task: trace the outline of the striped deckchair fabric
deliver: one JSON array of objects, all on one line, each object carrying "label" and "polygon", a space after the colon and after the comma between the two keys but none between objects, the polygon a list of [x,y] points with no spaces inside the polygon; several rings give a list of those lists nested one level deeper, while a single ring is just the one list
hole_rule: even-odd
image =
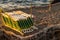
[{"label": "striped deckchair fabric", "polygon": [[31,27],[32,25],[33,27],[33,18],[32,20],[33,16],[32,15],[32,18],[30,14],[27,14],[21,11],[14,11],[12,12],[8,12],[2,13],[2,16],[4,24],[10,26],[8,27],[15,28],[17,30],[27,29]]}]

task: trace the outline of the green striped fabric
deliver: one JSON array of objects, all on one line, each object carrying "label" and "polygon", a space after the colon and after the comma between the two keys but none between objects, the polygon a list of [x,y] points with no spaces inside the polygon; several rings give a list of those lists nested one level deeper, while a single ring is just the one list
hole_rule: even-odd
[{"label": "green striped fabric", "polygon": [[12,27],[12,28],[16,28],[17,30],[22,29],[26,29],[31,27],[32,25],[33,27],[33,22],[32,18],[28,17],[27,19],[21,19],[17,21],[15,21],[8,17],[8,18],[4,16],[3,15],[3,20],[5,24]]},{"label": "green striped fabric", "polygon": [[21,29],[24,29],[29,28],[33,25],[33,21],[32,18],[27,17],[29,18],[26,19],[17,21],[18,24]]}]

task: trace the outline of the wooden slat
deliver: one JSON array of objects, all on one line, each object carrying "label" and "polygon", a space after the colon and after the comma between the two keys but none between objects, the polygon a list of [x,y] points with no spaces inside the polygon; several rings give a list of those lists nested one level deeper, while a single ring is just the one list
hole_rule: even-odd
[{"label": "wooden slat", "polygon": [[25,34],[23,32],[11,27],[5,24],[5,26],[9,28],[18,32],[23,36]]}]

